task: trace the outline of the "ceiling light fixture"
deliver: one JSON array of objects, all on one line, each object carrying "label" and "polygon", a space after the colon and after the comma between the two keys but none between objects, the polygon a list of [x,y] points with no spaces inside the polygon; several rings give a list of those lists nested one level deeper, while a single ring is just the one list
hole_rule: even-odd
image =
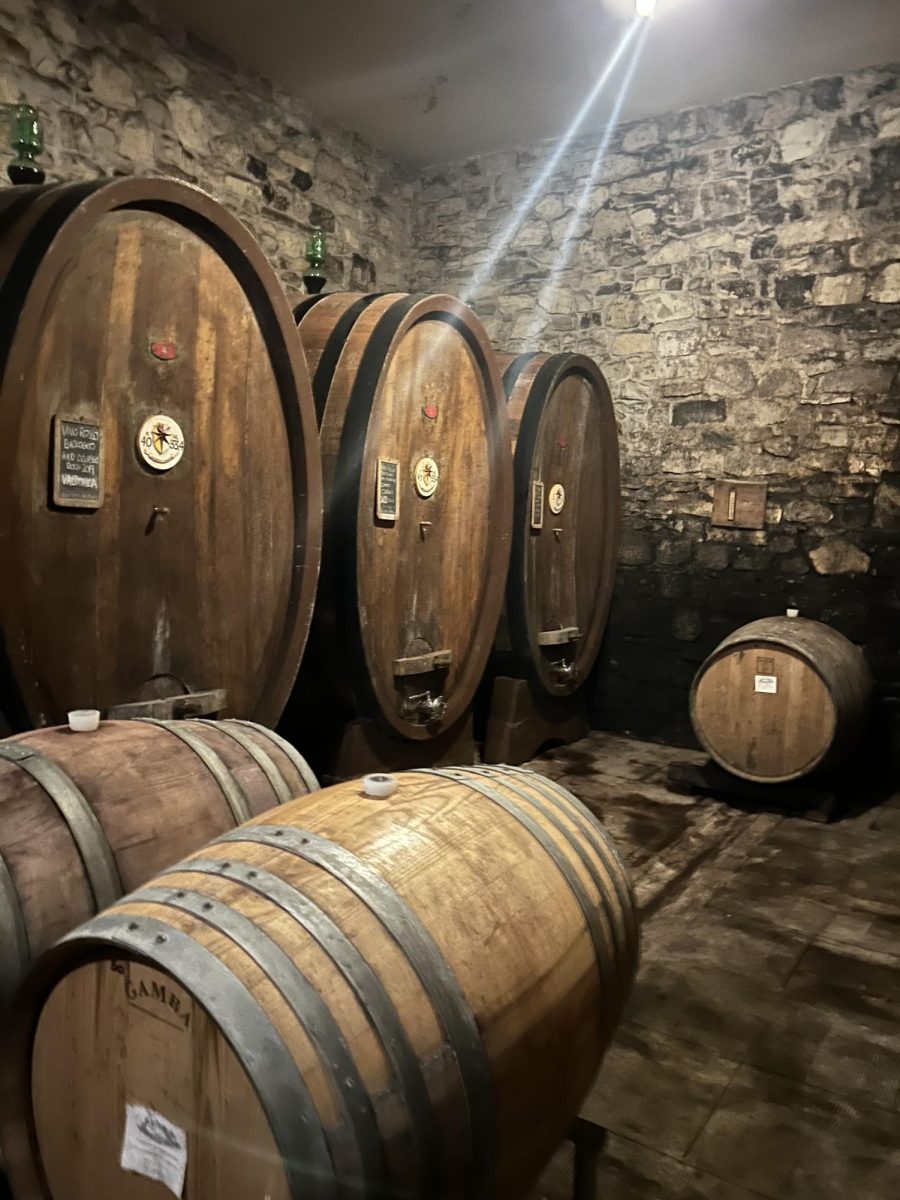
[{"label": "ceiling light fixture", "polygon": [[657,0],[635,0],[635,7],[637,16],[643,18],[651,18],[654,14],[657,4]]}]

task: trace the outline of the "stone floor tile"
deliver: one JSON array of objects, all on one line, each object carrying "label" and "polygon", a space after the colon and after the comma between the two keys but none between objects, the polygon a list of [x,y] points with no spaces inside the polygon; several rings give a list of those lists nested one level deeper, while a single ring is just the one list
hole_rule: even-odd
[{"label": "stone floor tile", "polygon": [[684,1041],[671,1033],[626,1023],[619,1030],[595,1084],[581,1109],[581,1115],[616,1133],[628,1136],[668,1154],[682,1156],[699,1132],[737,1069],[737,1065],[705,1047]]},{"label": "stone floor tile", "polygon": [[774,1200],[896,1200],[900,1181],[900,1114],[856,1104],[817,1089],[783,1080],[746,1066],[740,1069],[686,1159],[695,1166]]},{"label": "stone floor tile", "polygon": [[[599,1200],[759,1200],[754,1194],[684,1162],[648,1148],[633,1140],[612,1134],[601,1158],[597,1177]],[[573,1180],[573,1159],[571,1147],[566,1146],[556,1154],[531,1194],[528,1200],[571,1200]]]}]

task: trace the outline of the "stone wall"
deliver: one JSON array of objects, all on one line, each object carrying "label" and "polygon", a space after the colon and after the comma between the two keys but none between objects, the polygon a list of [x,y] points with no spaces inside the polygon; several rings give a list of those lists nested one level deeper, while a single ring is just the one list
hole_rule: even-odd
[{"label": "stone wall", "polygon": [[303,258],[309,227],[318,225],[330,232],[329,288],[367,289],[404,287],[408,276],[412,179],[393,162],[354,135],[313,117],[299,99],[235,65],[190,35],[161,23],[143,0],[0,0],[0,104],[26,100],[42,110],[48,149],[43,158],[50,179],[77,180],[105,175],[143,173],[172,175],[203,186],[253,230],[288,289],[299,290],[306,265]]},{"label": "stone wall", "polygon": [[[422,185],[415,226],[421,285],[469,293],[498,345],[510,349],[577,349],[596,356],[610,379],[620,425],[624,476],[624,530],[618,587],[595,696],[598,723],[676,741],[690,739],[686,693],[698,663],[728,631],[748,620],[795,605],[862,642],[885,689],[897,680],[900,534],[900,331],[900,77],[890,66],[619,127],[597,164],[598,138],[576,142],[553,166],[548,144],[431,170]],[[710,527],[711,485],[721,478],[760,480],[770,487],[765,531],[744,533]]]}]

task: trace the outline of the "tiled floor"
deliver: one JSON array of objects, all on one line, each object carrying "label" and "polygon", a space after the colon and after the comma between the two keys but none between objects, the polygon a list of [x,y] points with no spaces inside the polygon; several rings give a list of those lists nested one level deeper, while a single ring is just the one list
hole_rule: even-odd
[{"label": "tiled floor", "polygon": [[[643,960],[630,1005],[583,1113],[611,1131],[599,1174],[599,1200],[894,1200],[900,1199],[900,795],[828,826],[766,813],[741,812],[706,798],[673,795],[663,786],[669,761],[700,761],[702,756],[598,733],[531,764],[569,787],[602,818],[631,869],[644,919]],[[532,1197],[570,1200],[570,1151],[563,1151],[553,1162]]]}]

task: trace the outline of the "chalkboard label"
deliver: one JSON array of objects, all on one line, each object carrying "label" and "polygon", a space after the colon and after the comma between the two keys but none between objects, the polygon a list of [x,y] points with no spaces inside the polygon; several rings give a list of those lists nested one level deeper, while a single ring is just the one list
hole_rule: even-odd
[{"label": "chalkboard label", "polygon": [[377,465],[376,494],[376,516],[379,520],[396,521],[398,517],[399,505],[398,487],[399,471],[399,464],[397,460],[383,458],[379,458]]},{"label": "chalkboard label", "polygon": [[103,504],[102,477],[102,434],[98,424],[56,416],[53,423],[53,438],[54,448],[52,482],[52,500],[56,506],[90,509],[98,509]]},{"label": "chalkboard label", "polygon": [[531,529],[540,530],[543,526],[544,494],[544,482],[535,480],[532,483],[531,510]]}]

